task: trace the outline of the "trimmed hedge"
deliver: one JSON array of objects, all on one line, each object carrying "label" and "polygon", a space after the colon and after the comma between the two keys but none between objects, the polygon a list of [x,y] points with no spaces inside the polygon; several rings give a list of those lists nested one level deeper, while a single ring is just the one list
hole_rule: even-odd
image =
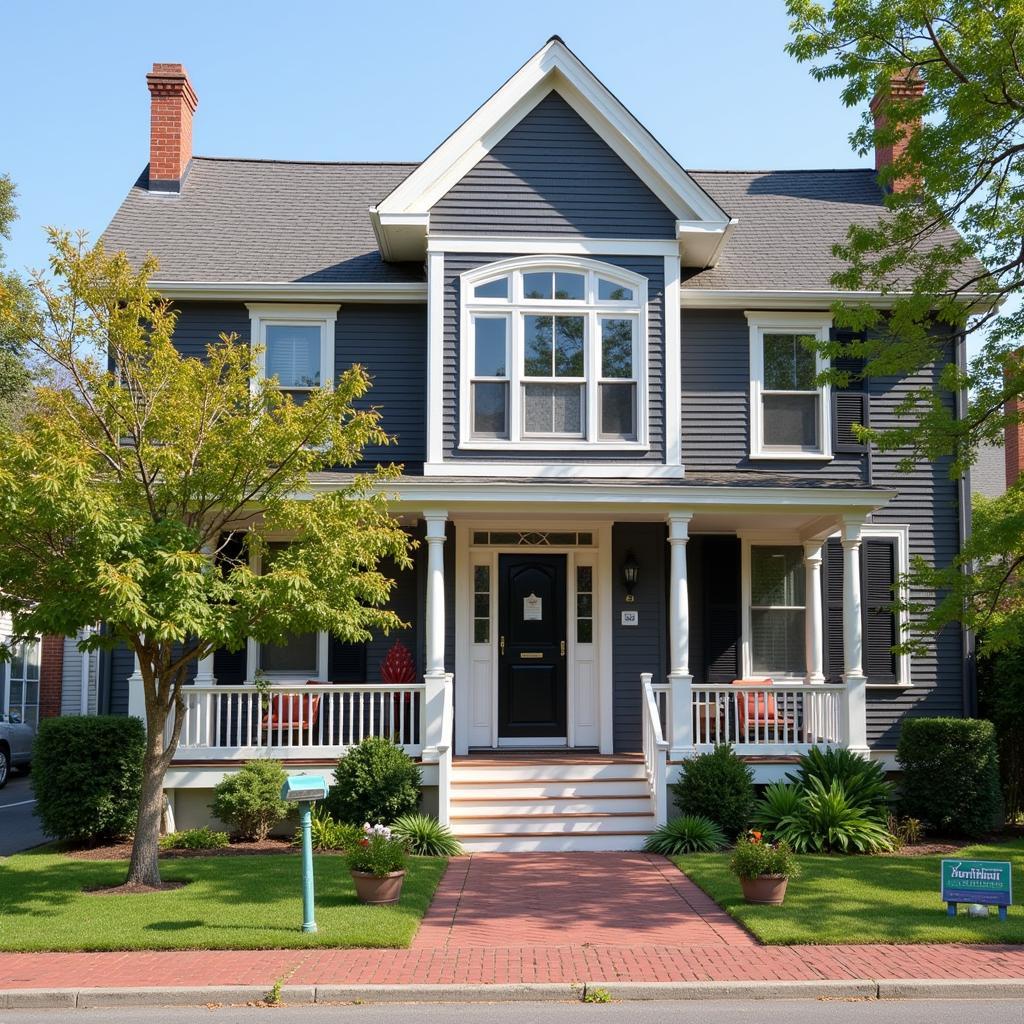
[{"label": "trimmed hedge", "polygon": [[209,806],[215,817],[233,829],[243,839],[262,841],[266,839],[273,827],[287,816],[291,807],[280,795],[287,777],[283,763],[273,759],[257,759],[247,763],[238,772],[224,777],[213,789],[214,799]]},{"label": "trimmed hedge", "polygon": [[37,801],[36,812],[45,834],[55,839],[91,842],[132,834],[136,826],[146,739],[142,721],[132,716],[74,716],[42,719],[33,750],[32,786]]},{"label": "trimmed hedge", "polygon": [[903,814],[921,820],[929,830],[944,834],[977,837],[990,831],[1001,823],[1001,800],[995,731],[991,722],[974,719],[944,718],[909,718],[903,722],[896,757],[903,772],[900,805]]},{"label": "trimmed hedge", "polygon": [[335,782],[323,805],[335,820],[352,824],[389,824],[399,817],[416,811],[420,797],[421,775],[419,767],[401,748],[384,738],[368,737],[341,758],[335,770]]},{"label": "trimmed hedge", "polygon": [[752,771],[727,743],[715,747],[713,751],[687,761],[683,764],[681,777],[674,787],[675,803],[684,815],[705,817],[720,826],[730,841],[748,829],[755,803]]}]

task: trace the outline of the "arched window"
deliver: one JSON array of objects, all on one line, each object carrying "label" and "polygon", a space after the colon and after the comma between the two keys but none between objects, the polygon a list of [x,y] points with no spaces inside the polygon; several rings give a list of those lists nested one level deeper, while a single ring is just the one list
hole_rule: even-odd
[{"label": "arched window", "polygon": [[609,448],[635,448],[646,444],[646,279],[620,268],[590,260],[535,257],[503,261],[470,271],[462,276],[462,369],[461,444],[470,448],[565,448],[583,444]]}]

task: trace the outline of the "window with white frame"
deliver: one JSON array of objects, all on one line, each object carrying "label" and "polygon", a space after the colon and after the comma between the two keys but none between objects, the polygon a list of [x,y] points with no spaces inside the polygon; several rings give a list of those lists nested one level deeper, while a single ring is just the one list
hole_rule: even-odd
[{"label": "window with white frame", "polygon": [[751,408],[751,458],[831,458],[830,406],[828,388],[817,383],[818,376],[827,366],[816,346],[827,338],[832,318],[820,313],[773,313],[747,312],[750,336]]},{"label": "window with white frame", "polygon": [[334,366],[336,305],[282,304],[249,304],[252,343],[261,349],[257,356],[257,365],[263,377],[276,378],[279,388],[297,404],[305,403],[311,391],[322,386],[332,386],[335,374]]},{"label": "window with white frame", "polygon": [[463,276],[463,387],[462,444],[471,447],[501,447],[515,442],[525,447],[563,447],[580,443],[604,447],[637,447],[645,444],[646,282],[639,276],[595,261],[528,258],[480,268]]},{"label": "window with white frame", "polygon": [[756,675],[805,675],[805,576],[803,547],[799,546],[785,546],[751,545],[750,552],[750,651],[752,673]]},{"label": "window with white frame", "polygon": [[6,685],[2,709],[5,713],[34,728],[39,725],[40,690],[41,641],[37,639],[16,645],[13,649],[11,657],[3,670],[6,675]]}]

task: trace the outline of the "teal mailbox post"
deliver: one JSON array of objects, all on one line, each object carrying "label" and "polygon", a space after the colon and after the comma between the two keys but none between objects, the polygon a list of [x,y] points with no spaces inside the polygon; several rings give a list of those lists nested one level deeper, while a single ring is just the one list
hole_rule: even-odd
[{"label": "teal mailbox post", "polygon": [[281,797],[286,801],[298,803],[302,835],[303,924],[302,931],[309,933],[317,932],[314,907],[314,891],[311,828],[311,803],[325,798],[328,790],[327,783],[323,776],[303,775],[295,775],[287,778],[282,788]]}]

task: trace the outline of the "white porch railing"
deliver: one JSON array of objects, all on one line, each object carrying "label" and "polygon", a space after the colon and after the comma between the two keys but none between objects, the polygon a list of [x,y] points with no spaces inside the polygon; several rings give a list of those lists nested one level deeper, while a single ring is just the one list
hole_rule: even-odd
[{"label": "white porch railing", "polygon": [[641,675],[642,687],[642,742],[646,777],[654,805],[656,828],[667,822],[667,762],[669,743],[664,737],[662,715],[665,709],[660,707],[652,682],[652,674],[645,673]]},{"label": "white porch railing", "polygon": [[193,685],[184,687],[185,711],[176,757],[187,759],[239,759],[256,756],[271,756],[283,759],[335,757],[369,736],[385,737],[399,745],[411,756],[419,757],[423,749],[424,721],[424,685],[344,684],[316,684],[273,685],[264,699],[253,686]]},{"label": "white porch railing", "polygon": [[846,686],[828,684],[774,683],[770,684],[694,685],[692,689],[693,741],[696,752],[703,752],[718,744],[729,743],[741,754],[786,754],[803,753],[814,745],[843,745]]}]

